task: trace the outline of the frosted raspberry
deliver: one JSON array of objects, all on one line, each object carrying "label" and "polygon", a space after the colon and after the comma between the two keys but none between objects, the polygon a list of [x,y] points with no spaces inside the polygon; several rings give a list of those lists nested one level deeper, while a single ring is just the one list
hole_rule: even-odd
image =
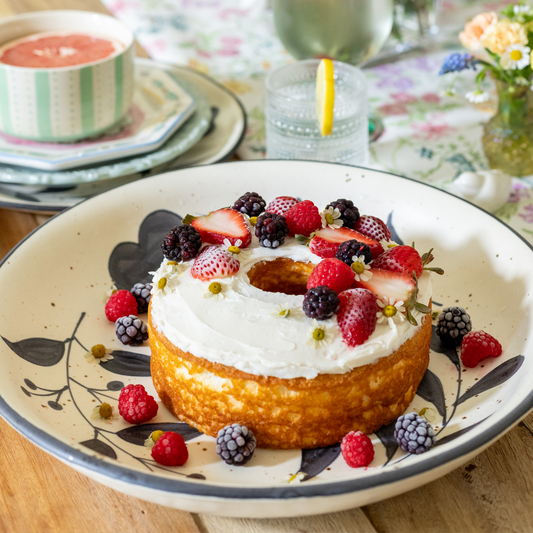
[{"label": "frosted raspberry", "polygon": [[287,196],[282,196],[276,198],[269,203],[265,210],[266,212],[273,213],[280,215],[284,215],[285,212],[295,205],[300,202],[295,198]]},{"label": "frosted raspberry", "polygon": [[120,290],[111,295],[111,296],[108,300],[105,307],[105,314],[109,321],[115,323],[118,318],[131,315],[137,315],[138,311],[138,304],[135,296],[126,290]]},{"label": "frosted raspberry", "polygon": [[355,468],[367,466],[371,463],[374,457],[374,449],[371,441],[369,437],[360,431],[352,431],[344,437],[341,443],[341,452],[348,466]]},{"label": "frosted raspberry", "polygon": [[163,433],[156,441],[151,451],[152,458],[158,463],[168,466],[180,466],[184,465],[188,458],[188,450],[186,445],[182,436],[174,432],[169,431]]},{"label": "frosted raspberry", "polygon": [[140,384],[136,385],[130,384],[122,389],[119,396],[118,410],[122,417],[128,422],[134,424],[140,424],[148,421],[155,417],[158,411],[158,405],[153,397],[147,393],[143,385]]}]

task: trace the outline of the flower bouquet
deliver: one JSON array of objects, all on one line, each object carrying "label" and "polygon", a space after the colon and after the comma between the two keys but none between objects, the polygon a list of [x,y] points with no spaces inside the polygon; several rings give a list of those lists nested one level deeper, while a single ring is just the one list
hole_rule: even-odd
[{"label": "flower bouquet", "polygon": [[484,126],[483,146],[491,168],[499,168],[512,175],[521,176],[533,173],[533,55],[531,49],[533,45],[533,8],[528,4],[523,2],[507,5],[500,15],[494,12],[481,13],[468,22],[459,36],[461,44],[468,49],[470,53],[456,53],[446,56],[439,75],[470,69],[479,71],[476,77],[476,89],[464,95],[472,102],[479,103],[488,100],[489,95],[481,89],[481,84],[488,73],[495,80],[499,98],[498,113]]}]

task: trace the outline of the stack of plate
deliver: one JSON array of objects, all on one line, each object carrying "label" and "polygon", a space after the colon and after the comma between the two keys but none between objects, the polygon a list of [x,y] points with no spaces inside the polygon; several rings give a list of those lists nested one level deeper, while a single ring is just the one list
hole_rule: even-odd
[{"label": "stack of plate", "polygon": [[120,123],[99,137],[71,143],[47,143],[25,140],[0,133],[0,207],[44,213],[54,213],[76,204],[89,196],[111,189],[119,185],[169,170],[218,162],[231,158],[243,138],[246,127],[246,116],[241,104],[232,93],[209,77],[188,68],[166,65],[138,58],[136,62],[134,99],[130,111]]}]

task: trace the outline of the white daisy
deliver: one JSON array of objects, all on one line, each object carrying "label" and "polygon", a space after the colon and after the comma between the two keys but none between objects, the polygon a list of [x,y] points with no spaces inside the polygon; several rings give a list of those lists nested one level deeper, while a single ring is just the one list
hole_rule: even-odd
[{"label": "white daisy", "polygon": [[110,424],[115,417],[113,411],[113,407],[105,402],[100,405],[95,407],[92,412],[90,418],[93,420],[100,420],[106,423]]},{"label": "white daisy", "polygon": [[394,241],[385,239],[382,239],[380,242],[381,245],[385,251],[390,248],[392,248],[400,245]]},{"label": "white daisy", "polygon": [[171,293],[177,285],[179,277],[182,273],[179,268],[180,264],[172,265],[167,264],[164,268],[162,267],[155,272],[153,280],[151,284],[152,286],[152,294],[155,295],[162,296]]},{"label": "white daisy", "polygon": [[284,480],[284,482],[291,484],[292,483],[296,484],[302,482],[304,479],[306,475],[304,472],[297,472],[296,474],[288,475]]},{"label": "white daisy", "polygon": [[369,281],[372,277],[373,274],[370,270],[370,265],[366,264],[364,256],[360,255],[361,256],[353,256],[352,258],[353,264],[352,262],[351,268],[354,273],[356,281]]},{"label": "white daisy", "polygon": [[287,302],[288,303],[281,304],[276,306],[275,311],[271,313],[271,316],[277,318],[287,318],[291,315],[295,314],[296,310],[290,308],[290,304]]},{"label": "white daisy", "polygon": [[340,218],[341,214],[338,208],[334,208],[330,206],[326,209],[320,214],[322,222],[322,227],[324,228],[328,226],[333,229],[337,229],[343,226],[344,221]]},{"label": "white daisy", "polygon": [[84,356],[89,363],[95,363],[106,362],[113,359],[115,358],[111,355],[112,351],[111,349],[106,349],[104,345],[98,344],[92,347]]},{"label": "white daisy", "polygon": [[152,432],[149,436],[144,442],[144,446],[148,448],[149,449],[153,448],[154,445],[164,432],[161,430],[157,430],[153,432]]},{"label": "white daisy", "polygon": [[489,96],[487,92],[482,91],[478,89],[474,90],[476,91],[470,91],[465,94],[465,98],[472,103],[481,103],[486,102],[489,98]]},{"label": "white daisy", "polygon": [[115,284],[113,283],[110,288],[109,290],[104,293],[104,303],[107,303],[108,299],[118,290]]},{"label": "white daisy", "polygon": [[530,54],[531,50],[530,47],[517,44],[512,44],[507,47],[500,59],[501,66],[506,70],[519,70],[524,68],[530,64]]},{"label": "white daisy", "polygon": [[225,298],[224,289],[224,285],[218,282],[211,282],[207,288],[203,295],[204,298],[211,298],[213,302],[215,302]]},{"label": "white daisy", "polygon": [[377,303],[381,310],[377,312],[377,323],[382,323],[387,320],[390,327],[394,327],[395,321],[404,322],[404,314],[406,310],[403,301],[397,301],[393,298],[382,297],[381,299],[377,299]]},{"label": "white daisy", "polygon": [[308,330],[307,335],[307,344],[315,347],[316,348],[324,348],[330,343],[333,338],[333,333],[328,332],[325,325],[319,325],[316,319],[313,319],[313,326]]},{"label": "white daisy", "polygon": [[430,423],[434,421],[436,417],[437,413],[435,410],[429,407],[424,407],[419,413],[419,415],[425,418]]},{"label": "white daisy", "polygon": [[233,245],[230,240],[226,238],[223,242],[223,246],[228,252],[233,257],[241,261],[247,258],[249,254],[249,251],[241,248],[242,242],[239,238]]}]

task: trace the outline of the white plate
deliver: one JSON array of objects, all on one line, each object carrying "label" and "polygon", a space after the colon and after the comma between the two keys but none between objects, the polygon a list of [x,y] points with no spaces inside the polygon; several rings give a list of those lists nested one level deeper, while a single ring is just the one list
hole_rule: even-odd
[{"label": "white plate", "polygon": [[[234,516],[269,517],[324,513],[365,505],[413,489],[452,470],[480,452],[512,427],[533,407],[532,359],[533,281],[529,266],[533,258],[531,246],[502,222],[469,203],[424,184],[376,171],[332,164],[291,161],[253,161],[192,168],[135,182],[89,199],[51,219],[15,248],[0,266],[0,284],[3,304],[0,313],[0,335],[12,344],[0,340],[0,413],[10,424],[38,446],[83,473],[111,487],[137,497],[186,510]],[[249,188],[260,192],[267,201],[280,194],[309,198],[322,208],[336,198],[351,197],[362,212],[387,219],[392,212],[392,223],[398,235],[421,250],[435,247],[436,264],[447,272],[433,281],[435,306],[461,304],[470,312],[475,329],[484,329],[499,339],[505,349],[502,357],[489,359],[474,369],[463,370],[453,351],[432,350],[429,369],[410,410],[433,409],[439,430],[438,445],[421,456],[408,456],[391,446],[390,435],[385,429],[372,437],[377,455],[368,469],[349,469],[335,447],[319,452],[258,450],[248,466],[232,469],[216,457],[214,439],[188,431],[189,462],[182,468],[161,469],[150,462],[149,451],[140,444],[153,427],[131,426],[122,420],[102,425],[89,418],[94,406],[104,399],[115,405],[121,383],[140,382],[154,392],[148,373],[148,346],[126,350],[138,355],[134,361],[116,351],[114,362],[93,366],[83,358],[86,349],[98,342],[118,350],[123,348],[115,338],[114,326],[104,318],[103,293],[111,286],[111,271],[118,287],[129,288],[160,262],[159,240],[186,212],[199,213],[228,205]],[[315,476],[306,481],[288,484],[286,478],[300,469],[302,458],[308,463],[302,469]],[[177,421],[161,406],[154,426]]]},{"label": "white plate", "polygon": [[169,138],[192,114],[196,106],[194,99],[170,74],[153,65],[147,65],[137,62],[135,77],[135,87],[132,105],[126,116],[117,124],[103,134],[76,142],[64,143],[47,143],[21,139],[0,133],[0,162],[50,171],[71,169],[140,154],[155,150],[165,143]]},{"label": "white plate", "polygon": [[[44,185],[12,185],[0,182],[0,207],[42,213],[53,213],[72,206],[91,195],[100,193],[126,183],[170,169],[209,164],[230,159],[241,142],[246,130],[246,115],[240,102],[230,91],[208,76],[189,68],[164,66],[171,73],[175,73],[195,85],[205,95],[213,114],[211,123],[201,140],[175,159],[141,173],[137,172],[118,178],[66,186],[61,188]],[[148,60],[137,60],[143,62],[152,63]]]}]

